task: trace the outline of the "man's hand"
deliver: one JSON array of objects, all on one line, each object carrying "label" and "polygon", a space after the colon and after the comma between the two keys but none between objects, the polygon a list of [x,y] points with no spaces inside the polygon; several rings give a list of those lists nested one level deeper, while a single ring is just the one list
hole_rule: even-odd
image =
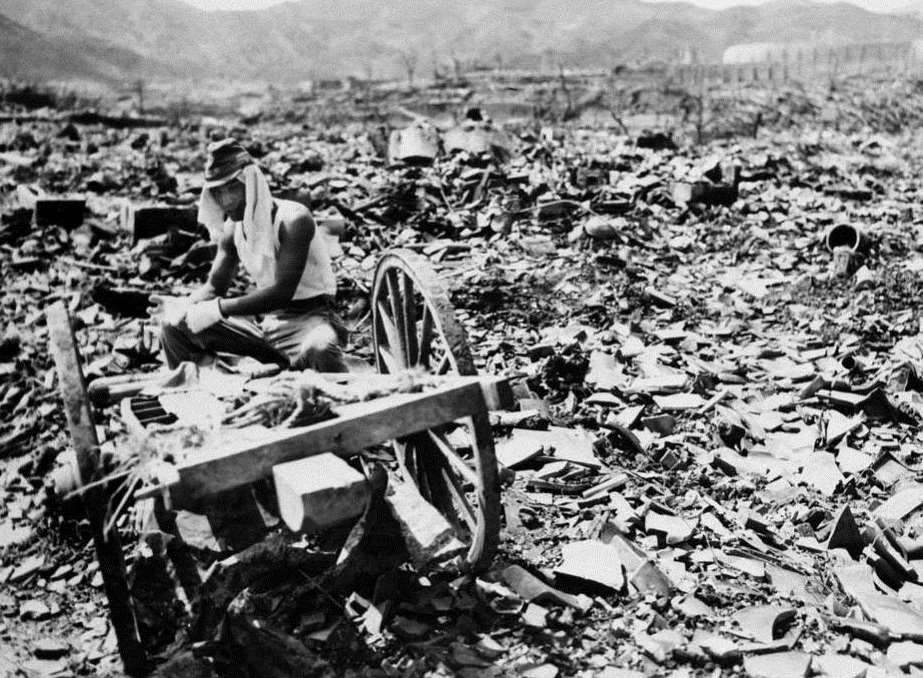
[{"label": "man's hand", "polygon": [[220,298],[195,303],[188,307],[185,315],[186,325],[192,333],[197,334],[217,323],[224,318],[220,303]]},{"label": "man's hand", "polygon": [[188,295],[187,299],[190,305],[198,302],[205,301],[217,298],[219,296],[214,288],[210,283],[206,283],[206,284],[198,288]]},{"label": "man's hand", "polygon": [[150,299],[151,305],[147,310],[151,318],[159,321],[162,325],[175,326],[180,324],[186,316],[187,310],[190,304],[188,298],[163,295],[151,295]]}]

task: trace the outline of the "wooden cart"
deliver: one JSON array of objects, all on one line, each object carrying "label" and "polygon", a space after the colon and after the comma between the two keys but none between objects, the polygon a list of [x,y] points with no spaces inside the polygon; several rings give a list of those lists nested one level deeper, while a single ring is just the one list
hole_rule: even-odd
[{"label": "wooden cart", "polygon": [[[498,545],[500,505],[499,486],[488,409],[499,408],[508,401],[508,388],[503,378],[477,378],[463,329],[455,317],[447,292],[425,259],[404,249],[385,253],[376,269],[371,294],[372,340],[377,370],[384,375],[419,366],[448,378],[438,387],[421,393],[398,394],[336,408],[337,417],[309,426],[269,431],[255,439],[240,438],[199,450],[179,464],[161,486],[146,491],[168,492],[175,502],[206,496],[270,476],[276,464],[325,452],[351,457],[368,447],[392,441],[402,474],[450,521],[466,548],[465,561],[470,569],[484,568],[492,558]],[[81,494],[94,534],[94,542],[123,663],[129,674],[144,674],[148,665],[139,637],[117,528],[105,529],[106,492],[99,481],[99,448],[92,411],[67,309],[60,301],[47,310],[50,346],[55,361],[69,428],[76,453]],[[336,379],[373,379],[377,377],[337,375]]]}]

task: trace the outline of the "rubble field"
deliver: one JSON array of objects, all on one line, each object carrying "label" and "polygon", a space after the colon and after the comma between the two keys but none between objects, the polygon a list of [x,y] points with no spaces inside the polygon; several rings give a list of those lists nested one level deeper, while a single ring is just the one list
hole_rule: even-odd
[{"label": "rubble field", "polygon": [[[373,269],[383,250],[405,247],[426,256],[449,291],[480,373],[509,377],[517,409],[491,414],[504,508],[498,555],[484,572],[463,572],[446,563],[411,563],[398,526],[376,499],[360,522],[306,536],[293,534],[268,513],[265,483],[223,497],[221,519],[181,510],[151,529],[150,502],[123,502],[119,520],[142,639],[160,676],[521,676],[525,678],[670,676],[837,677],[923,675],[923,311],[921,88],[914,83],[864,85],[859,80],[834,91],[741,91],[713,99],[709,135],[664,128],[629,134],[625,126],[589,127],[572,122],[468,123],[467,133],[491,135],[487,147],[401,158],[401,137],[387,140],[378,121],[360,120],[313,125],[280,108],[249,118],[190,118],[153,126],[62,108],[5,111],[0,124],[0,528],[0,676],[123,675],[87,521],[55,489],[73,454],[48,343],[44,309],[59,299],[70,309],[87,379],[159,369],[159,337],[145,310],[149,294],[189,292],[205,277],[214,251],[193,220],[208,141],[234,135],[258,158],[276,195],[304,201],[330,230],[340,288],[338,306],[351,333],[348,353],[355,362],[372,359],[368,298]],[[115,477],[124,467],[119,407],[95,410],[103,457]],[[416,119],[422,135],[449,133]],[[390,447],[369,452],[387,461]]]}]

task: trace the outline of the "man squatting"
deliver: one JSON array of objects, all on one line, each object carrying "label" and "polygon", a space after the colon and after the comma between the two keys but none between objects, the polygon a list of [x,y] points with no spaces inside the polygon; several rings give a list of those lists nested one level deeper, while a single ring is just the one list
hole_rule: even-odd
[{"label": "man squatting", "polygon": [[[336,280],[323,238],[316,236],[316,225],[308,209],[296,202],[273,199],[266,179],[252,156],[234,139],[226,139],[209,145],[204,184],[199,202],[198,221],[207,228],[213,242],[217,242],[217,251],[206,284],[184,299],[152,295],[151,315],[161,320],[161,338],[167,363],[171,369],[183,361],[201,362],[217,352],[230,353],[299,370],[310,368],[325,372],[346,372],[341,348],[347,332],[331,307],[336,293]],[[257,287],[243,296],[225,297],[241,263]]]}]

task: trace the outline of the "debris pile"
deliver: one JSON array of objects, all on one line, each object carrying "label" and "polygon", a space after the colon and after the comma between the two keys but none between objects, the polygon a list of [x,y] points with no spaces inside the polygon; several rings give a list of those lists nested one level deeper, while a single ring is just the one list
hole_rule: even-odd
[{"label": "debris pile", "polygon": [[[250,127],[218,120],[150,128],[116,128],[99,119],[4,123],[0,129],[0,265],[4,278],[0,348],[0,585],[0,667],[103,674],[118,663],[86,527],[45,501],[44,484],[72,455],[47,350],[42,308],[53,299],[69,303],[88,377],[157,371],[159,339],[145,312],[150,293],[180,294],[202,280],[214,249],[187,217],[200,185],[205,139],[233,133],[266,167],[275,193],[303,201],[339,231],[340,305],[353,331],[350,355],[369,359],[368,291],[375,260],[388,247],[406,247],[427,255],[449,287],[480,372],[509,375],[519,409],[490,415],[504,490],[500,555],[485,572],[459,572],[451,566],[457,546],[438,520],[428,523],[412,489],[367,468],[368,484],[341,468],[343,484],[367,503],[362,515],[345,507],[326,530],[304,537],[287,529],[307,525],[311,487],[290,486],[284,524],[264,513],[260,486],[214,501],[225,513],[174,512],[151,530],[151,500],[140,500],[118,525],[132,547],[132,582],[146,643],[161,658],[160,675],[406,675],[639,676],[643,675],[858,676],[911,675],[923,665],[923,601],[921,573],[923,362],[919,304],[923,266],[919,227],[922,140],[909,124],[920,95],[886,111],[850,89],[835,95],[838,118],[824,123],[807,103],[777,125],[692,147],[605,129],[529,124],[504,129],[505,154],[479,149],[389,156],[372,123],[353,122],[309,132],[290,118],[265,115]],[[102,455],[118,459],[120,430],[115,418],[99,418]],[[429,531],[411,536],[406,515],[416,515]],[[291,414],[287,405],[264,420],[274,425]]]}]

